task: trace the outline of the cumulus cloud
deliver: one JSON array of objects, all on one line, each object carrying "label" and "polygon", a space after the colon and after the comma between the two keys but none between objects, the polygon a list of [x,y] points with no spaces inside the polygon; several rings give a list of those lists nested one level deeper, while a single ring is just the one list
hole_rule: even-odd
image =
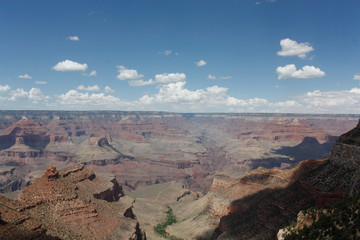
[{"label": "cumulus cloud", "polygon": [[42,85],[44,85],[48,83],[45,81],[35,81],[35,84]]},{"label": "cumulus cloud", "polygon": [[206,61],[202,60],[199,61],[194,63],[199,67],[201,67],[206,65],[208,63]]},{"label": "cumulus cloud", "polygon": [[67,107],[79,109],[79,105],[89,109],[93,109],[93,108],[97,109],[100,107],[103,109],[115,109],[126,105],[126,103],[121,101],[120,99],[111,95],[106,95],[103,93],[97,93],[99,94],[91,93],[93,94],[79,92],[76,90],[71,90],[66,93],[58,96],[58,103],[62,105]]},{"label": "cumulus cloud", "polygon": [[228,93],[228,88],[215,85],[202,89],[191,90],[186,88],[186,81],[176,82],[165,84],[160,86],[157,93],[150,95],[149,94],[145,95],[138,100],[136,106],[148,106],[144,109],[154,109],[153,106],[157,106],[157,110],[164,106],[164,110],[171,108],[177,111],[188,112],[205,112],[209,111],[236,112],[294,112],[294,109],[301,111],[305,108],[300,101],[292,100],[288,100],[277,102],[271,102],[266,99],[257,97],[246,99],[242,99],[231,96]]},{"label": "cumulus cloud", "polygon": [[81,85],[77,87],[77,90],[86,91],[100,91],[100,87],[97,85],[90,86],[86,87],[83,85]]},{"label": "cumulus cloud", "polygon": [[131,80],[128,82],[130,86],[137,87],[151,85],[155,84],[155,82],[151,79],[147,80],[149,81],[139,80]]},{"label": "cumulus cloud", "polygon": [[75,41],[79,41],[80,40],[78,36],[70,36],[69,35],[68,40]]},{"label": "cumulus cloud", "polygon": [[114,93],[115,91],[111,88],[109,86],[105,86],[105,93]]},{"label": "cumulus cloud", "polygon": [[187,82],[176,82],[167,84],[161,86],[158,93],[153,96],[149,96],[147,95],[143,96],[140,100],[140,102],[147,104],[160,103],[173,103],[180,102],[199,101],[204,92],[204,90],[200,90],[192,91],[189,90],[184,88],[185,83]]},{"label": "cumulus cloud", "polygon": [[8,85],[0,85],[0,92],[7,92],[11,90],[11,87]]},{"label": "cumulus cloud", "polygon": [[308,92],[297,97],[298,100],[303,102],[306,107],[305,112],[315,112],[314,111],[321,113],[359,113],[360,105],[360,88],[353,88],[349,90],[333,91],[329,91],[323,92],[319,90],[316,90],[312,92]]},{"label": "cumulus cloud", "polygon": [[305,66],[301,69],[297,70],[295,65],[293,64],[289,64],[283,67],[279,66],[276,70],[276,71],[278,75],[278,79],[282,79],[297,78],[320,78],[324,76],[325,76],[325,72],[321,71],[320,69],[313,66],[309,66],[307,65]]},{"label": "cumulus cloud", "polygon": [[315,49],[306,42],[302,43],[298,43],[295,41],[288,38],[285,39],[283,39],[280,41],[281,51],[279,51],[276,53],[280,56],[297,56],[302,59],[306,58],[307,54]]},{"label": "cumulus cloud", "polygon": [[228,90],[229,89],[224,87],[220,87],[216,85],[215,86],[209,87],[207,88],[207,92],[211,94],[225,94]]},{"label": "cumulus cloud", "polygon": [[185,88],[186,82],[176,82],[167,84],[161,86],[158,93],[151,96],[145,94],[139,101],[144,104],[167,104],[167,103],[191,105],[200,107],[200,109],[203,105],[222,104],[226,104],[227,94],[228,88],[220,87],[215,85],[210,87],[206,88],[206,90],[200,89],[192,91]]},{"label": "cumulus cloud", "polygon": [[150,95],[145,95],[139,99],[139,103],[147,105],[162,104],[173,107],[182,111],[198,111],[203,112],[209,109],[218,109],[224,112],[226,108],[235,107],[243,107],[247,110],[253,107],[263,107],[267,108],[271,104],[265,99],[257,98],[245,100],[239,99],[232,97],[227,94],[228,88],[217,86],[217,85],[209,87],[205,89],[198,89],[193,91],[185,88],[186,82],[176,82],[163,85],[159,88],[158,94]]},{"label": "cumulus cloud", "polygon": [[164,73],[162,74],[156,74],[155,77],[155,83],[160,84],[165,84],[179,82],[184,82],[186,79],[186,74],[184,73]]},{"label": "cumulus cloud", "polygon": [[118,79],[123,80],[129,80],[142,78],[145,76],[141,74],[138,74],[137,70],[133,69],[127,69],[126,67],[122,66],[117,66],[119,74],[117,76]]},{"label": "cumulus cloud", "polygon": [[23,89],[19,88],[15,90],[11,90],[10,97],[9,96],[8,100],[13,101],[24,99],[27,99],[29,95],[29,93]]},{"label": "cumulus cloud", "polygon": [[60,62],[55,65],[52,69],[56,71],[68,72],[75,71],[86,71],[88,67],[86,63],[83,64],[69,60],[65,60],[65,61]]},{"label": "cumulus cloud", "polygon": [[41,101],[45,100],[45,101],[49,99],[49,97],[43,95],[40,89],[38,88],[31,88],[28,94],[29,101],[30,99],[33,103],[37,103]]},{"label": "cumulus cloud", "polygon": [[24,75],[18,75],[18,78],[23,79],[32,79],[32,77],[31,76],[27,74],[22,74]]},{"label": "cumulus cloud", "polygon": [[222,80],[227,80],[232,78],[232,76],[223,76],[219,78]]},{"label": "cumulus cloud", "polygon": [[353,79],[356,80],[360,80],[360,73],[356,73],[358,74],[354,74]]},{"label": "cumulus cloud", "polygon": [[48,96],[44,96],[39,88],[32,88],[28,91],[23,90],[25,89],[19,88],[17,89],[9,91],[8,89],[9,97],[5,99],[11,101],[25,100],[29,100],[33,102],[35,104],[39,103],[41,101],[47,101],[51,98]]}]

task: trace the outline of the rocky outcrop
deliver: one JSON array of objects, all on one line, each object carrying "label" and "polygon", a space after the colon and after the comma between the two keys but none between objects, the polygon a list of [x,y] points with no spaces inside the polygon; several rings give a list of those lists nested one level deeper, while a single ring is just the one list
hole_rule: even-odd
[{"label": "rocky outcrop", "polygon": [[321,208],[311,208],[306,210],[300,211],[297,217],[297,222],[283,229],[280,229],[277,235],[278,240],[295,239],[359,239],[360,235],[360,226],[358,222],[360,218],[360,196],[351,198],[339,203]]},{"label": "rocky outcrop", "polygon": [[[115,179],[110,181],[106,178],[102,178],[95,175],[93,171],[80,164],[79,165],[67,167],[59,171],[53,166],[48,167],[43,177],[32,182],[32,184],[23,190],[17,202],[3,197],[0,198],[0,205],[1,219],[6,223],[12,224],[16,227],[22,227],[25,221],[31,221],[23,226],[29,227],[31,222],[30,231],[37,231],[36,234],[47,234],[55,238],[68,239],[146,239],[145,234],[141,229],[139,224],[135,218],[129,218],[128,214],[123,215],[132,207],[133,199],[125,196]],[[15,214],[19,220],[6,220],[11,214]],[[15,213],[3,210],[3,206],[7,209],[15,209]]]},{"label": "rocky outcrop", "polygon": [[44,226],[40,221],[30,218],[27,214],[24,213],[24,206],[20,203],[14,200],[8,199],[0,195],[0,234],[1,232],[0,239],[35,239],[54,240],[59,238],[47,235],[46,230]]},{"label": "rocky outcrop", "polygon": [[122,188],[117,181],[115,177],[113,177],[111,181],[110,179],[110,186],[105,186],[104,189],[98,190],[94,193],[93,194],[94,198],[99,199],[106,200],[104,201],[111,202],[118,201],[120,197],[124,196],[125,195]]}]

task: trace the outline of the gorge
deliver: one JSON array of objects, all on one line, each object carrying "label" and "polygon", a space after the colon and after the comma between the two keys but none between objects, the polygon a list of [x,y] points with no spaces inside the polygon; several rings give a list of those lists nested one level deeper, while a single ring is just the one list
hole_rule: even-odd
[{"label": "gorge", "polygon": [[[46,111],[0,111],[0,193],[17,201],[1,197],[2,205],[0,218],[6,231],[17,225],[26,233],[39,238],[86,239],[95,234],[100,239],[141,239],[161,239],[154,231],[154,227],[166,218],[165,210],[170,206],[179,221],[166,227],[167,236],[185,239],[274,239],[279,230],[294,221],[299,211],[314,206],[323,206],[343,200],[357,193],[359,188],[354,177],[358,168],[345,168],[350,164],[357,166],[357,147],[349,147],[357,143],[358,133],[344,135],[336,142],[339,135],[355,127],[360,116],[354,115],[259,114],[185,114],[161,112],[122,112],[100,111],[80,112]],[[86,232],[86,228],[99,229],[97,224],[106,224],[107,228],[97,232]],[[109,215],[109,211],[118,212],[117,221]],[[67,222],[83,222],[70,227]],[[343,160],[353,155],[352,160]]]}]

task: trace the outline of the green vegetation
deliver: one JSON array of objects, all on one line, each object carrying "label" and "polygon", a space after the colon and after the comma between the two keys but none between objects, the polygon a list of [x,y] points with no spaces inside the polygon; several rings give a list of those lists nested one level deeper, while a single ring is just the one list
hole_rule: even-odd
[{"label": "green vegetation", "polygon": [[166,211],[167,217],[165,221],[159,224],[154,227],[154,231],[161,236],[168,239],[173,240],[179,240],[181,239],[176,238],[172,236],[169,236],[166,231],[166,227],[169,225],[171,225],[177,222],[176,216],[173,213],[173,211],[171,207],[169,206],[167,206],[168,210]]},{"label": "green vegetation", "polygon": [[285,240],[310,239],[331,239],[344,240],[359,239],[360,235],[360,196],[357,196],[331,206],[326,207],[319,209],[310,208],[303,213],[315,220],[315,222],[310,226],[300,229],[293,227],[286,228],[289,232],[285,238]]}]

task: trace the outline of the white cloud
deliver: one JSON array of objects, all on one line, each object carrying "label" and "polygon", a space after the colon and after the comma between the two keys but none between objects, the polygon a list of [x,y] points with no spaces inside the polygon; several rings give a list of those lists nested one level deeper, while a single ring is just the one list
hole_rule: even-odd
[{"label": "white cloud", "polygon": [[305,66],[301,69],[297,70],[295,65],[294,64],[290,64],[283,67],[279,66],[276,70],[276,71],[278,75],[278,79],[300,78],[320,78],[324,76],[325,76],[325,72],[321,71],[320,69],[313,66],[309,66],[307,65]]},{"label": "white cloud", "polygon": [[228,90],[229,89],[224,87],[220,87],[216,85],[215,86],[209,87],[207,88],[207,92],[211,93],[212,94],[225,94]]},{"label": "white cloud", "polygon": [[82,74],[83,76],[92,77],[97,75],[97,72],[94,70],[92,71],[88,74],[89,73],[84,73]]},{"label": "white cloud", "polygon": [[182,73],[164,73],[162,74],[156,74],[155,77],[155,82],[159,84],[165,84],[179,82],[184,82],[186,79],[186,74]]},{"label": "white cloud", "polygon": [[31,89],[28,94],[29,101],[30,100],[34,102],[32,103],[37,103],[41,101],[46,101],[50,99],[48,96],[44,96],[39,88],[31,88]]},{"label": "white cloud", "polygon": [[353,93],[360,94],[360,88],[352,88],[349,92],[349,93]]},{"label": "white cloud", "polygon": [[22,75],[18,75],[18,78],[23,79],[32,79],[32,77],[30,75],[26,74]]},{"label": "white cloud", "polygon": [[19,88],[15,90],[11,90],[10,97],[9,96],[8,100],[13,101],[24,99],[27,99],[29,95],[30,94],[23,89]]},{"label": "white cloud", "polygon": [[360,88],[353,88],[349,90],[331,91],[323,92],[319,90],[316,90],[312,92],[308,92],[297,97],[297,99],[303,102],[305,107],[303,110],[305,112],[332,113],[348,113],[350,114],[359,113],[360,105]]},{"label": "white cloud", "polygon": [[90,72],[89,75],[90,76],[96,76],[97,74],[98,73],[94,70]]},{"label": "white cloud", "polygon": [[149,81],[139,80],[131,80],[128,82],[130,86],[137,87],[151,85],[155,84],[155,82],[151,79],[147,80]]},{"label": "white cloud", "polygon": [[105,93],[113,93],[116,91],[114,90],[109,87],[109,86],[105,86]]},{"label": "white cloud", "polygon": [[169,56],[172,52],[172,50],[165,50],[162,52],[159,53],[167,56]]},{"label": "white cloud", "polygon": [[246,99],[236,98],[228,94],[228,88],[217,86],[212,86],[205,89],[190,90],[186,88],[186,82],[176,82],[159,86],[157,93],[150,95],[145,95],[137,100],[133,101],[121,101],[118,97],[102,94],[95,94],[83,93],[76,90],[72,90],[58,97],[57,103],[61,105],[60,108],[83,109],[131,109],[175,111],[188,112],[212,112],[216,111],[227,112],[269,112],[298,113],[359,113],[360,105],[360,88],[354,88],[350,90],[322,92],[317,90],[297,96],[295,98],[277,102],[272,102],[266,99],[257,97]]},{"label": "white cloud", "polygon": [[209,74],[207,78],[213,80],[217,79],[216,78],[216,76]]},{"label": "white cloud", "polygon": [[129,80],[142,78],[145,76],[141,74],[138,74],[137,70],[133,69],[127,69],[126,67],[122,66],[117,66],[119,74],[117,76],[118,79],[123,80]]},{"label": "white cloud", "polygon": [[47,101],[51,98],[48,96],[44,96],[39,88],[31,88],[28,92],[21,88],[17,88],[19,89],[11,90],[9,93],[10,96],[5,100],[13,101],[24,100],[29,100],[33,102],[35,104],[39,103],[41,101]]},{"label": "white cloud", "polygon": [[230,107],[245,107],[247,109],[255,107],[263,107],[267,110],[271,104],[266,99],[256,98],[245,100],[239,99],[232,97],[227,94],[228,88],[216,86],[212,86],[205,89],[198,89],[193,91],[185,88],[186,82],[176,82],[163,85],[159,88],[158,94],[150,95],[145,95],[139,99],[139,103],[147,105],[154,105],[163,104],[168,107],[171,106],[180,111],[196,111],[205,112],[209,109],[218,109],[218,111],[229,111]]},{"label": "white cloud", "polygon": [[127,103],[122,101],[118,98],[111,95],[106,95],[103,93],[97,93],[99,94],[91,93],[93,94],[79,92],[76,90],[71,90],[66,93],[58,96],[58,103],[64,106],[72,108],[79,109],[79,106],[84,106],[80,108],[95,109],[99,109],[100,106],[103,109],[117,109],[127,105]]},{"label": "white cloud", "polygon": [[315,49],[306,42],[302,43],[298,43],[295,41],[288,38],[285,39],[283,39],[280,41],[280,45],[282,48],[282,50],[277,52],[278,55],[281,56],[297,56],[302,59],[306,58],[307,54]]},{"label": "white cloud", "polygon": [[356,80],[360,80],[360,73],[356,73],[358,74],[354,74],[353,79]]},{"label": "white cloud", "polygon": [[79,41],[80,40],[78,36],[69,36],[68,39],[72,41]]},{"label": "white cloud", "polygon": [[11,90],[11,87],[8,85],[0,85],[0,92],[7,92]]},{"label": "white cloud", "polygon": [[56,71],[68,72],[69,71],[86,71],[88,67],[86,63],[82,64],[70,60],[67,60],[60,62],[55,65],[52,69]]},{"label": "white cloud", "polygon": [[[232,78],[232,76],[223,76],[219,77],[220,80],[227,80]],[[212,80],[216,80],[217,78],[215,75],[213,75],[209,74],[207,78]]]},{"label": "white cloud", "polygon": [[48,83],[45,81],[35,81],[35,84],[42,85],[44,85]]},{"label": "white cloud", "polygon": [[90,86],[86,87],[83,85],[81,85],[77,87],[77,90],[88,91],[100,91],[100,87],[97,85]]},{"label": "white cloud", "polygon": [[199,67],[201,67],[206,65],[208,63],[206,61],[202,60],[199,61],[194,63]]},{"label": "white cloud", "polygon": [[158,93],[153,96],[149,96],[147,95],[143,96],[140,100],[140,102],[147,104],[160,103],[173,103],[184,102],[199,101],[204,92],[204,90],[200,90],[192,91],[189,90],[184,88],[185,83],[187,82],[174,82],[172,83],[166,84],[161,86]]}]

